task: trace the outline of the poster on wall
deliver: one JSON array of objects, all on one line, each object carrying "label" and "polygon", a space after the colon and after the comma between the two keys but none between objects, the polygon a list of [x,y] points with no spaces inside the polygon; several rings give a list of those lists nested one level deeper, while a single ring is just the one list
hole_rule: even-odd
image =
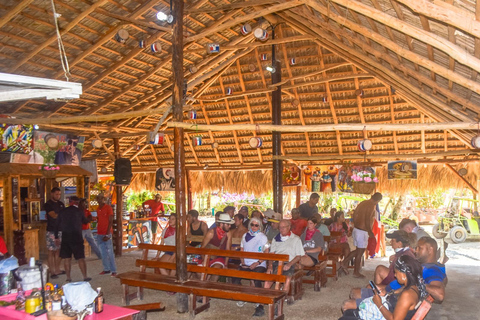
[{"label": "poster on wall", "polygon": [[36,161],[36,163],[53,163],[63,165],[80,165],[85,138],[69,134],[64,134],[52,133],[40,131],[36,131],[34,138],[34,146],[35,156],[40,157],[42,162]]},{"label": "poster on wall", "polygon": [[399,161],[388,161],[388,180],[400,180],[417,179],[417,160],[401,160]]},{"label": "poster on wall", "polygon": [[297,186],[301,184],[301,171],[299,167],[293,164],[291,165],[285,165],[283,169],[282,180],[283,187],[284,186]]},{"label": "poster on wall", "polygon": [[352,176],[358,174],[356,173],[365,171],[370,173],[375,174],[375,168],[367,166],[343,166],[338,169],[338,178],[337,187],[338,191],[343,192],[354,193],[353,186],[353,181]]},{"label": "poster on wall", "polygon": [[338,170],[336,166],[333,165],[325,166],[309,166],[304,169],[303,174],[305,178],[305,184],[308,191],[315,192],[336,192],[336,179],[338,174]]},{"label": "poster on wall", "polygon": [[127,247],[135,247],[142,243],[151,244],[153,239],[152,235],[151,226],[151,221],[140,221],[130,220],[128,224],[127,230],[128,236],[128,242]]},{"label": "poster on wall", "polygon": [[33,125],[14,125],[4,124],[0,123],[0,133],[1,137],[0,142],[0,151],[5,152],[17,153],[24,154],[28,154],[32,153],[33,149]]},{"label": "poster on wall", "polygon": [[175,179],[174,168],[161,168],[156,171],[155,185],[157,190],[160,191],[175,191]]}]

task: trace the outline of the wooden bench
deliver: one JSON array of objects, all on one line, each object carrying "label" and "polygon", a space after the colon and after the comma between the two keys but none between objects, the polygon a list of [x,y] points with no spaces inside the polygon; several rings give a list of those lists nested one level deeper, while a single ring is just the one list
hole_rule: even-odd
[{"label": "wooden bench", "polygon": [[423,320],[426,316],[430,310],[433,302],[434,302],[434,299],[429,294],[421,303],[411,320]]},{"label": "wooden bench", "polygon": [[[302,282],[305,283],[314,284],[314,291],[318,292],[322,287],[326,287],[327,279],[327,275],[326,271],[327,265],[327,261],[324,257],[323,253],[320,253],[318,257],[318,263],[313,266],[309,267],[303,267],[303,277]],[[309,275],[309,274],[313,275],[313,280]]]},{"label": "wooden bench", "polygon": [[[182,283],[177,282],[176,278],[147,272],[147,268],[154,268],[175,269],[175,264],[161,262],[156,260],[148,259],[149,251],[175,251],[175,247],[146,244],[140,244],[139,248],[143,250],[142,259],[136,260],[136,266],[140,267],[140,271],[133,271],[119,274],[118,276],[124,289],[124,304],[129,305],[131,298],[143,299],[143,288],[181,293],[189,295],[189,310],[192,317],[202,311],[208,309],[210,305],[209,298],[225,299],[263,304],[268,305],[268,311],[269,319],[284,319],[283,308],[283,303],[287,293],[281,288],[281,284],[286,282],[287,277],[281,274],[283,264],[289,260],[288,255],[282,255],[266,253],[257,253],[186,247],[187,254],[204,255],[204,266],[191,264],[187,265],[187,272],[200,274],[200,280],[190,279]],[[277,274],[270,274],[241,271],[234,269],[225,269],[208,267],[211,256],[218,256],[241,259],[240,258],[256,259],[266,261],[278,261],[279,265]],[[275,283],[274,287],[270,289],[251,287],[219,282],[211,282],[206,280],[208,275],[242,278],[249,280],[271,281]],[[129,293],[129,286],[137,287],[137,292],[133,295]],[[203,297],[202,304],[197,307],[197,297]]]},{"label": "wooden bench", "polygon": [[327,262],[327,268],[329,268],[330,272],[326,271],[327,277],[333,278],[336,282],[338,279],[338,270],[342,255],[342,252],[340,248],[330,247],[330,241],[334,238],[340,237],[334,233],[336,232],[331,232],[331,236],[324,236],[324,240],[328,245],[327,253],[324,255],[319,257],[320,260]]}]

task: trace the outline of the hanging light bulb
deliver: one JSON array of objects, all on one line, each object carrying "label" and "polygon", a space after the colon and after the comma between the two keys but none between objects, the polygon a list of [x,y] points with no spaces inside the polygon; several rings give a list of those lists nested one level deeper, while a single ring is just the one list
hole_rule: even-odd
[{"label": "hanging light bulb", "polygon": [[166,13],[159,11],[156,16],[159,21],[165,22],[169,23],[169,24],[173,22],[173,17],[171,14],[167,15]]},{"label": "hanging light bulb", "polygon": [[266,70],[272,73],[275,73],[276,72],[276,68],[270,65],[266,67]]},{"label": "hanging light bulb", "polygon": [[38,130],[39,129],[39,125],[36,124],[33,126],[35,130]]}]

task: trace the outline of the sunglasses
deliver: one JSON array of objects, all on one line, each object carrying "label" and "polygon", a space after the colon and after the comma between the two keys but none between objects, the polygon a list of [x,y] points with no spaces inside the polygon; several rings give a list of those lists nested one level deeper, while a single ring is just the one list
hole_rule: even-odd
[{"label": "sunglasses", "polygon": [[259,224],[251,224],[251,227],[259,227]]}]

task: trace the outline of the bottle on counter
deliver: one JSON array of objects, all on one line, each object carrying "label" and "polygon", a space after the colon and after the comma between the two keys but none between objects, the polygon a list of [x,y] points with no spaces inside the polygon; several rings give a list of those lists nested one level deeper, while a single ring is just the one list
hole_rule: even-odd
[{"label": "bottle on counter", "polygon": [[25,293],[23,290],[21,282],[17,282],[17,288],[16,305],[16,310],[24,310],[25,308],[25,299],[26,301]]},{"label": "bottle on counter", "polygon": [[57,284],[55,284],[53,294],[51,295],[52,303],[52,311],[54,311],[61,310],[62,306],[62,301],[61,296],[59,292],[59,289]]},{"label": "bottle on counter", "polygon": [[48,311],[52,311],[52,294],[50,285],[48,285],[46,286],[45,295],[45,309]]},{"label": "bottle on counter", "polygon": [[99,313],[103,312],[104,306],[104,298],[103,293],[100,286],[97,289],[97,294],[98,294],[95,300],[95,307],[94,309],[95,313]]}]

